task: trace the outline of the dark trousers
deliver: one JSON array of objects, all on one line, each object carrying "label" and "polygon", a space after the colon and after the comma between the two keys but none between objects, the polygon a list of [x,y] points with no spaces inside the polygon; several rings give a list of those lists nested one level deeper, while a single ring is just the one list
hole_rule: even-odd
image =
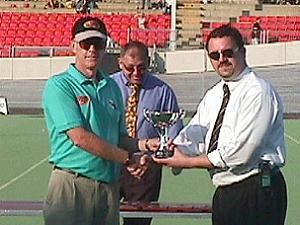
[{"label": "dark trousers", "polygon": [[[151,163],[144,176],[140,179],[135,178],[129,174],[125,167],[124,169],[123,167],[120,182],[120,198],[124,200],[122,201],[135,202],[148,203],[152,201],[157,201],[159,197],[160,188],[161,184],[161,177],[162,171],[161,166],[157,165],[158,164]],[[152,218],[123,218],[123,225],[150,225]]]},{"label": "dark trousers", "polygon": [[283,175],[278,168],[276,172],[272,172],[271,179],[271,187],[262,187],[261,180],[261,174],[255,175],[240,182],[230,185],[217,188],[213,198],[213,225],[284,225],[287,207],[287,195],[286,184]]}]

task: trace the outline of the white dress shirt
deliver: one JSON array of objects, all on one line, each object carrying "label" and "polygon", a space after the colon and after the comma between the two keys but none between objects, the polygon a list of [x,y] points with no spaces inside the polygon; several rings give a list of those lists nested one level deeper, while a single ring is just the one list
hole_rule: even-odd
[{"label": "white dress shirt", "polygon": [[[286,157],[286,151],[284,137],[283,108],[280,97],[271,84],[257,76],[253,71],[247,67],[235,80],[226,82],[230,90],[230,99],[226,109],[223,122],[219,136],[217,149],[207,155],[209,159],[215,168],[209,171],[214,185],[219,186],[228,185],[242,180],[250,176],[259,172],[258,166],[263,158],[269,160],[278,166],[284,166]],[[208,147],[215,121],[222,103],[223,93],[223,85],[225,81],[221,81],[208,90],[198,107],[197,112],[190,122],[180,133],[174,141],[183,153],[193,156],[207,154]]]}]

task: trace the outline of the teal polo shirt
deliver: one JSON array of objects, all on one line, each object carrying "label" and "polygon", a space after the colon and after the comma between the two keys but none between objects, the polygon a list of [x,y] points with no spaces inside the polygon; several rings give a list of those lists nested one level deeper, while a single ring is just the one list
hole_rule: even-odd
[{"label": "teal polo shirt", "polygon": [[127,135],[125,120],[125,115],[121,92],[116,82],[101,72],[97,72],[99,82],[86,78],[81,72],[77,70],[74,64],[71,64],[68,70],[52,77],[46,83],[43,95],[43,106],[50,139],[51,151],[49,162],[54,164],[62,168],[68,169],[99,181],[110,182],[114,182],[119,178],[120,170],[120,165],[112,161],[94,155],[79,147],[74,145],[73,141],[67,136],[67,131],[73,128],[82,127],[94,133],[109,143],[117,146],[119,144],[120,136]]}]

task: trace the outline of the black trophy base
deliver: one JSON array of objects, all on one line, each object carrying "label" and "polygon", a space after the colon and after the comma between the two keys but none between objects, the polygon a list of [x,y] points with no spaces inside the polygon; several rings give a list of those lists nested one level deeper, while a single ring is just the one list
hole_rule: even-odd
[{"label": "black trophy base", "polygon": [[157,150],[155,153],[155,157],[158,158],[162,159],[163,158],[168,158],[173,156],[174,154],[174,152],[173,151],[165,150]]}]

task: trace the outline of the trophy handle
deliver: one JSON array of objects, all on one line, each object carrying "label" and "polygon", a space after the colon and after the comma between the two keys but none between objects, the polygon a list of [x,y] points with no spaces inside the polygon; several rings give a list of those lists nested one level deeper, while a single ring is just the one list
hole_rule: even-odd
[{"label": "trophy handle", "polygon": [[175,113],[173,113],[172,118],[171,118],[169,123],[170,125],[174,125],[178,120],[184,118],[185,114],[185,111],[181,108],[180,107],[179,112]]},{"label": "trophy handle", "polygon": [[150,113],[149,109],[144,108],[143,113],[144,116],[147,121],[151,123],[155,128],[156,126],[153,122],[151,118],[151,114],[150,116],[151,112]]}]

